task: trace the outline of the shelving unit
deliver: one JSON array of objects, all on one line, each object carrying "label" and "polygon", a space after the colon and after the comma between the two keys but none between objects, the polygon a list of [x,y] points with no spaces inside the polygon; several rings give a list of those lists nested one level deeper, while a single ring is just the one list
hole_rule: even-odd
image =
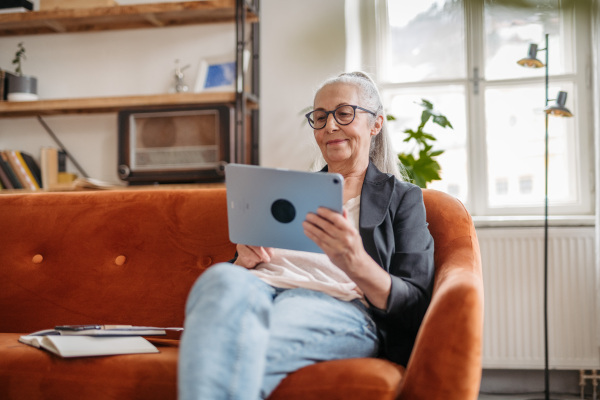
[{"label": "shelving unit", "polygon": [[[71,9],[0,14],[0,36],[16,36],[46,34],[65,34],[77,32],[93,32],[110,30],[169,27],[195,24],[234,23],[236,32],[235,46],[237,69],[235,92],[185,93],[67,99],[53,99],[23,102],[0,102],[0,118],[29,117],[74,114],[111,113],[128,108],[153,108],[177,106],[235,104],[235,144],[235,162],[258,164],[258,75],[259,71],[258,36],[258,0],[211,0],[115,6],[85,9]],[[251,54],[251,76],[247,77],[242,68],[243,51],[250,44]]]}]

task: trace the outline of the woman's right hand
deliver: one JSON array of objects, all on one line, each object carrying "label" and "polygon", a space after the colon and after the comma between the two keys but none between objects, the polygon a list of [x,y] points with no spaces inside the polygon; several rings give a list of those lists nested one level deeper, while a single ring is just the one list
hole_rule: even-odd
[{"label": "woman's right hand", "polygon": [[236,247],[238,256],[234,264],[250,269],[254,268],[259,264],[263,262],[270,262],[271,258],[274,253],[274,249],[270,247],[254,246],[239,244]]}]

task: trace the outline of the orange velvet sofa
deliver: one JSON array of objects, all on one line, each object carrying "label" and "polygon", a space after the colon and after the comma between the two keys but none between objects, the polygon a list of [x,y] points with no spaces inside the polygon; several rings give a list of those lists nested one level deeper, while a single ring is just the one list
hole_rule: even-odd
[{"label": "orange velvet sofa", "polygon": [[[0,399],[28,399],[176,399],[178,337],[151,339],[161,353],[65,359],[17,342],[20,335],[62,324],[126,324],[160,326],[183,326],[185,300],[193,283],[209,265],[233,258],[235,247],[228,239],[225,189],[146,190],[58,193],[0,194]],[[424,190],[429,226],[435,241],[436,276],[433,298],[420,330],[407,368],[379,359],[353,359],[320,363],[300,370],[286,378],[272,395],[270,399],[350,399],[473,400],[477,398],[481,376],[481,355],[483,312],[483,287],[478,243],[471,218],[460,202],[441,192]]]}]

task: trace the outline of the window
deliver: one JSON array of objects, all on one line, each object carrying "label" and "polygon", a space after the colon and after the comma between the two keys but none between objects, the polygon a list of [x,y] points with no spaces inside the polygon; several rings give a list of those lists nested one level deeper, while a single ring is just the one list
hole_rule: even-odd
[{"label": "window", "polygon": [[517,2],[505,2],[497,0],[378,0],[376,6],[377,32],[375,36],[377,67],[372,69],[379,82],[388,112],[398,119],[389,125],[396,151],[407,151],[401,131],[418,126],[421,109],[417,104],[424,97],[452,122],[454,129],[443,129],[431,124],[426,128],[438,138],[436,148],[446,150],[439,160],[442,167],[442,180],[432,183],[429,187],[447,192],[461,199],[474,216],[541,214],[544,201],[545,69],[523,68],[515,62],[526,56],[531,42],[539,45],[538,58],[545,61],[545,34],[549,34],[549,98],[554,99],[559,90],[568,92],[567,105],[576,118],[549,117],[549,212],[564,214],[588,214],[592,212],[593,198],[590,175],[593,170],[592,124],[591,51],[591,32],[589,2],[564,2],[557,0],[525,0]]}]

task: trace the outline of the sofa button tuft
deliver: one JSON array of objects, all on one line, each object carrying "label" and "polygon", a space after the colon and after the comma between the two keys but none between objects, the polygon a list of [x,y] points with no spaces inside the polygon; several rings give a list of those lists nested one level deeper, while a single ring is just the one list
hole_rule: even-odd
[{"label": "sofa button tuft", "polygon": [[33,256],[32,261],[35,264],[40,264],[43,260],[43,256],[41,254],[37,254]]},{"label": "sofa button tuft", "polygon": [[115,264],[118,266],[120,266],[124,265],[125,261],[126,261],[126,257],[123,255],[118,255],[115,260]]},{"label": "sofa button tuft", "polygon": [[213,261],[212,257],[208,256],[203,256],[205,257],[201,257],[198,261],[198,265],[202,268],[206,268],[212,265]]}]

